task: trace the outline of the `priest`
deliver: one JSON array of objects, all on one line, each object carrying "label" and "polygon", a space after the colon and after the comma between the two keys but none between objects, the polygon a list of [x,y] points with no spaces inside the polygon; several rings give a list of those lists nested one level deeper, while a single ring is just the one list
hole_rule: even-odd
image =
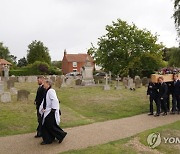
[{"label": "priest", "polygon": [[43,101],[40,106],[39,111],[42,117],[42,135],[43,141],[41,144],[41,145],[50,144],[56,139],[61,143],[66,135],[68,134],[62,130],[59,126],[60,122],[60,114],[59,101],[56,94],[55,90],[51,88],[52,84],[52,81],[49,79],[45,79],[44,83],[44,87],[46,90]]}]

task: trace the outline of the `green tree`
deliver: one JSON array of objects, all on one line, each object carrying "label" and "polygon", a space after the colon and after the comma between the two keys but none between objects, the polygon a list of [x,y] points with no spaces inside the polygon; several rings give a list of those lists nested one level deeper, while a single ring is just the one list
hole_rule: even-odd
[{"label": "green tree", "polygon": [[62,65],[62,61],[52,61],[52,66],[56,67],[60,69],[61,69]]},{"label": "green tree", "polygon": [[[134,24],[130,25],[126,22],[119,19],[111,25],[106,26],[107,34],[106,34],[100,38],[97,44],[99,48],[95,48],[93,45],[88,51],[88,53],[93,56],[97,64],[102,66],[106,71],[110,71],[115,74],[119,74],[123,76],[132,75],[130,76],[138,75],[142,75],[143,72],[146,71],[152,72],[162,66],[163,61],[162,58],[162,53],[163,45],[157,43],[157,35],[152,35],[151,32],[144,29],[142,30],[138,29]],[[153,62],[150,61],[153,60]]]},{"label": "green tree", "polygon": [[20,67],[27,66],[28,63],[27,62],[26,58],[24,57],[20,59],[19,58],[17,66]]},{"label": "green tree", "polygon": [[174,48],[170,48],[168,53],[169,57],[169,66],[176,67],[180,67],[180,48],[172,47]]},{"label": "green tree", "polygon": [[46,62],[46,63],[50,64],[51,62],[51,57],[50,57],[48,48],[44,46],[43,42],[39,41],[35,41],[37,40],[33,41],[29,46],[28,44],[27,58],[28,64],[31,64],[35,62],[36,61]]},{"label": "green tree", "polygon": [[174,14],[173,15],[176,29],[178,33],[178,36],[180,36],[180,0],[174,0]]},{"label": "green tree", "polygon": [[8,61],[13,64],[16,64],[16,59],[17,57],[13,55],[10,54],[8,47],[4,46],[2,42],[0,42],[0,58],[3,59],[7,60]]}]

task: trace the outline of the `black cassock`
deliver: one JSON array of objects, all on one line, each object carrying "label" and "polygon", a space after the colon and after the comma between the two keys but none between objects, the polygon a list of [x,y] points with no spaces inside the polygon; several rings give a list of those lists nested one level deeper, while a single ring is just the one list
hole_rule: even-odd
[{"label": "black cassock", "polygon": [[44,123],[42,127],[42,137],[44,142],[48,144],[53,142],[55,139],[55,138],[59,140],[60,144],[64,138],[67,134],[66,132],[65,132],[57,125],[55,117],[55,112],[52,110],[46,117]]}]

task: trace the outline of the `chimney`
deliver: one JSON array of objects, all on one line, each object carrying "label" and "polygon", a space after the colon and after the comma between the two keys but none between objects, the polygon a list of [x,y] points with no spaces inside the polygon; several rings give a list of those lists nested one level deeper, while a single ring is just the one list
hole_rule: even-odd
[{"label": "chimney", "polygon": [[64,51],[64,57],[67,53],[66,48]]}]

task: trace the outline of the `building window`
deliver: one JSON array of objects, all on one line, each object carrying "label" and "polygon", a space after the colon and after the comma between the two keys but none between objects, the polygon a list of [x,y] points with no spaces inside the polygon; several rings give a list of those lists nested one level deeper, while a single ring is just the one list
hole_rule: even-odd
[{"label": "building window", "polygon": [[77,62],[73,62],[73,67],[77,67]]}]

